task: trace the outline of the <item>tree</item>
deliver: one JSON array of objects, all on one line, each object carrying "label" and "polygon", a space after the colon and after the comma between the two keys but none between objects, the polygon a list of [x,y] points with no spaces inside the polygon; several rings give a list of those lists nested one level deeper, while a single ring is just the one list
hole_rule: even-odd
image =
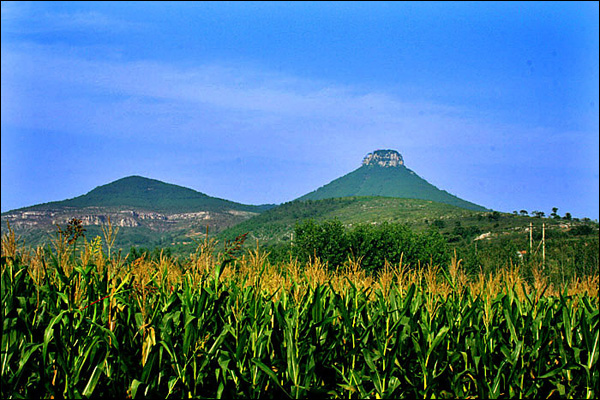
[{"label": "tree", "polygon": [[519,211],[522,216],[528,216],[528,211],[523,209]]},{"label": "tree", "polygon": [[550,216],[555,219],[559,219],[560,217],[557,213],[558,209],[557,207],[553,207],[552,210],[552,214],[551,212]]},{"label": "tree", "polygon": [[324,262],[328,262],[331,268],[341,265],[345,261],[348,251],[348,241],[346,232],[341,222],[336,219],[318,223],[311,219],[301,223],[297,223],[294,230],[294,251],[296,256],[302,261],[307,261],[313,257],[317,257]]},{"label": "tree", "polygon": [[533,212],[532,210],[532,214],[537,218],[541,218],[545,216],[545,213],[541,211],[534,210]]},{"label": "tree", "polygon": [[360,258],[362,267],[368,271],[375,271],[383,267],[386,261],[393,264],[399,263],[401,259],[404,264],[416,265],[421,264],[446,265],[450,259],[450,255],[446,241],[436,228],[430,227],[425,233],[416,233],[404,225],[385,222],[377,225],[367,224],[360,224],[350,228],[345,228],[338,220],[319,222],[312,220],[307,220],[295,225],[295,238],[293,252],[301,262],[305,262],[315,256],[324,262],[328,262],[329,268],[334,269],[342,265],[349,257]]},{"label": "tree", "polygon": [[568,212],[566,213],[565,214],[564,219],[570,221],[572,220],[572,215]]}]

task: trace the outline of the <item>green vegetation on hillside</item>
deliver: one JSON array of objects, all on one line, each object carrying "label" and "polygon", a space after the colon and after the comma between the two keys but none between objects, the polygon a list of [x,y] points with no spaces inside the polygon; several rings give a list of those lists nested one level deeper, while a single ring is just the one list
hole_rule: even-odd
[{"label": "green vegetation on hillside", "polygon": [[428,200],[452,205],[475,211],[487,211],[484,207],[475,204],[461,199],[432,185],[411,170],[402,165],[395,167],[382,167],[375,165],[365,165],[352,172],[331,182],[316,190],[301,197],[296,200],[320,200],[328,198],[334,198],[356,196],[378,196]]},{"label": "green vegetation on hillside", "polygon": [[219,237],[223,240],[230,240],[243,233],[250,232],[250,237],[260,240],[261,244],[268,245],[288,240],[297,222],[308,219],[319,221],[338,218],[345,225],[388,222],[405,224],[422,231],[432,222],[439,219],[455,219],[476,218],[480,213],[449,205],[425,200],[378,197],[348,197],[346,198],[332,198],[315,201],[311,200],[301,201],[297,200],[280,205],[224,231]]},{"label": "green vegetation on hillside", "polygon": [[[424,200],[365,197],[290,202],[256,216],[225,231],[217,236],[223,243],[247,232],[251,248],[256,245],[255,240],[268,252],[271,262],[280,262],[297,256],[304,260],[310,255],[329,262],[332,269],[338,267],[348,258],[364,257],[364,268],[378,270],[384,267],[383,257],[390,263],[398,262],[400,254],[404,254],[403,262],[415,265],[431,256],[439,260],[447,260],[455,251],[463,266],[471,274],[491,273],[501,267],[520,267],[524,275],[532,280],[535,267],[543,266],[552,282],[557,284],[575,276],[588,276],[599,268],[598,224],[588,220],[530,217],[522,213],[478,212]],[[443,239],[445,245],[435,247],[444,251],[419,256],[413,243],[426,243],[418,240],[396,240],[394,232],[408,232],[407,237],[426,237]],[[381,251],[360,251],[356,245],[352,246],[349,239],[355,232],[363,232],[364,236],[373,238],[364,242],[380,247]],[[313,246],[303,250],[299,247],[298,228],[311,219],[314,227],[306,238]],[[534,231],[529,234],[530,224]],[[542,244],[542,224],[544,239]]]},{"label": "green vegetation on hillside", "polygon": [[68,200],[46,203],[26,208],[22,210],[39,210],[44,209],[96,207],[132,207],[159,212],[170,212],[179,213],[183,212],[232,210],[256,212],[261,212],[271,207],[268,205],[256,206],[242,204],[209,196],[205,194],[188,188],[138,176],[130,176],[98,187],[86,194]]}]

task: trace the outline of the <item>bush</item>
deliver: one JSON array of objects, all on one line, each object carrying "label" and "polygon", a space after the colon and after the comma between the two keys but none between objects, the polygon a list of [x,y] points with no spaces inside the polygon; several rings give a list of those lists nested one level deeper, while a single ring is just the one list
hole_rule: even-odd
[{"label": "bush", "polygon": [[577,225],[570,230],[569,233],[574,236],[585,236],[589,235],[593,233],[594,229],[591,225]]}]

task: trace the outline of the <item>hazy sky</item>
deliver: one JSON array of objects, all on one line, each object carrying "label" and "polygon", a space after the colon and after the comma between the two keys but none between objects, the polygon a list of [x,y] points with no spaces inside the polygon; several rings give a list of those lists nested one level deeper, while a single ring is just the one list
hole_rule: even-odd
[{"label": "hazy sky", "polygon": [[294,199],[358,168],[365,154],[377,149],[398,149],[409,168],[434,185],[464,199],[500,211],[539,210],[549,214],[553,206],[576,217],[599,218],[599,2],[498,3],[436,2],[297,3],[24,2],[1,2],[1,211],[82,195],[100,185],[131,175],[140,175],[192,188],[206,194],[247,204],[280,203]]}]

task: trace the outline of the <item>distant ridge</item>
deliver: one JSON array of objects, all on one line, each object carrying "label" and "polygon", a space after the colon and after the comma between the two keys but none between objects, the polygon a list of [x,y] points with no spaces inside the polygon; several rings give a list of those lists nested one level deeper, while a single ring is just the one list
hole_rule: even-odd
[{"label": "distant ridge", "polygon": [[404,165],[403,157],[396,150],[378,150],[366,155],[360,168],[331,182],[316,190],[298,198],[297,200],[318,200],[330,198],[361,196],[374,196],[428,200],[447,204],[475,211],[489,211],[484,207],[462,199],[436,187],[425,180]]}]

